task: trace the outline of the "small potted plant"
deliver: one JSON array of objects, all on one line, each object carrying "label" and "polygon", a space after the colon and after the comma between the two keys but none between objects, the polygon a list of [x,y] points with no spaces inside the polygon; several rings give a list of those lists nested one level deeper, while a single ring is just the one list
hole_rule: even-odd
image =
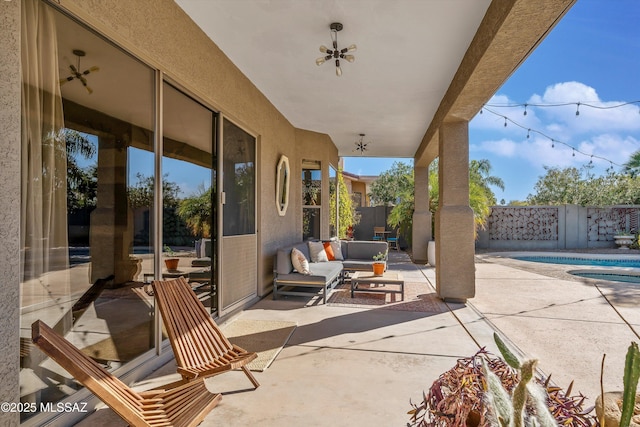
[{"label": "small potted plant", "polygon": [[163,251],[166,255],[167,256],[164,260],[167,270],[172,271],[177,270],[178,268],[179,262],[179,258],[175,257],[175,253],[169,246],[165,244],[163,247]]},{"label": "small potted plant", "polygon": [[380,252],[372,257],[374,261],[372,265],[373,269],[373,272],[375,276],[382,276],[384,273],[386,262],[385,263],[386,255],[381,252]]}]

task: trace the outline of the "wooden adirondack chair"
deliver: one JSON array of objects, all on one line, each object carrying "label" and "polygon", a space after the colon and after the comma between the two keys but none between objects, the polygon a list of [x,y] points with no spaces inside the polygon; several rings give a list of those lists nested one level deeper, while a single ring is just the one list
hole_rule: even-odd
[{"label": "wooden adirondack chair", "polygon": [[202,379],[182,384],[170,389],[156,389],[143,392],[136,392],[106,370],[43,322],[39,320],[32,324],[32,340],[37,346],[110,407],[130,425],[136,427],[150,427],[171,426],[190,427],[198,425],[213,408],[217,405],[221,398],[221,394],[214,394],[208,391]]},{"label": "wooden adirondack chair", "polygon": [[238,368],[242,369],[255,388],[259,387],[259,383],[245,365],[257,357],[256,353],[247,351],[229,342],[185,279],[181,277],[176,279],[161,281],[156,281],[152,283],[155,295],[169,339],[173,349],[179,372],[187,382],[197,378],[217,375]]}]

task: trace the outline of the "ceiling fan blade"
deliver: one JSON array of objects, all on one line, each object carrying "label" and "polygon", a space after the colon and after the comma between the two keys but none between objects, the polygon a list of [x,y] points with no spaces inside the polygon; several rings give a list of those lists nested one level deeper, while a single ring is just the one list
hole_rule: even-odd
[{"label": "ceiling fan blade", "polygon": [[68,76],[68,77],[61,79],[60,78],[60,83],[61,85],[65,83],[73,80],[75,78],[72,76]]}]

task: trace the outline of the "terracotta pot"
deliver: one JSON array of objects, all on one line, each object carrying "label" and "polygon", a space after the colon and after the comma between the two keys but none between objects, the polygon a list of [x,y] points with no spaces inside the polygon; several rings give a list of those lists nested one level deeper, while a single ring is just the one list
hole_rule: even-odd
[{"label": "terracotta pot", "polygon": [[373,268],[373,272],[375,276],[382,276],[384,273],[385,263],[374,263],[372,264]]},{"label": "terracotta pot", "polygon": [[177,270],[178,268],[179,262],[179,258],[168,258],[164,260],[167,270]]}]

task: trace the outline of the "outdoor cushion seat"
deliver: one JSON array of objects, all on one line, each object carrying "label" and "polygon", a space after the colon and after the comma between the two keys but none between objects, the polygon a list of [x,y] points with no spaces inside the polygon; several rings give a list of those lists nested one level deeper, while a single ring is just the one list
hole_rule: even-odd
[{"label": "outdoor cushion seat", "polygon": [[388,246],[385,241],[341,241],[340,247],[343,259],[323,262],[309,262],[310,275],[304,275],[294,270],[291,258],[291,253],[294,248],[299,250],[310,260],[310,254],[308,242],[303,242],[284,248],[279,249],[274,260],[274,279],[273,298],[277,299],[278,295],[308,296],[310,292],[304,292],[295,288],[322,288],[323,300],[326,304],[327,291],[343,281],[345,271],[372,271],[373,257],[379,253],[387,254]]},{"label": "outdoor cushion seat", "polygon": [[311,274],[309,275],[303,275],[302,279],[299,274],[294,272],[278,276],[278,280],[281,282],[293,281],[294,282],[312,282],[322,284],[335,280],[340,275],[343,268],[342,263],[338,262],[324,262],[322,263],[310,263],[309,267]]},{"label": "outdoor cushion seat", "polygon": [[343,266],[343,269],[349,271],[372,271],[372,260],[346,260],[342,262]]}]

